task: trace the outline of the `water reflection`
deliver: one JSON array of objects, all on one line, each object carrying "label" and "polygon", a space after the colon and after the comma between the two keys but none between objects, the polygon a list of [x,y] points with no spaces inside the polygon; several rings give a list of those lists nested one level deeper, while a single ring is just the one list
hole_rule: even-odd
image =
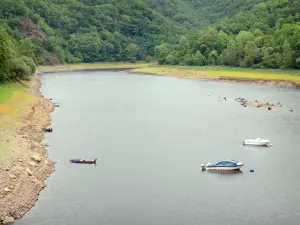
[{"label": "water reflection", "polygon": [[[266,225],[299,224],[300,214],[296,212],[300,202],[299,153],[300,91],[259,85],[249,85],[218,82],[202,82],[164,77],[117,74],[113,72],[70,72],[44,75],[42,91],[47,98],[52,98],[62,106],[52,113],[52,125],[56,131],[46,136],[50,158],[57,162],[55,171],[47,181],[47,187],[41,192],[40,199],[32,210],[15,224],[22,225],[84,224],[129,225],[161,225],[186,224],[193,225],[204,224],[217,225],[222,224],[239,225],[268,224]],[[230,99],[243,95],[250,99],[259,99],[263,101],[279,101],[293,109],[293,113],[283,110],[270,111],[251,107],[244,108],[230,101],[216,103],[217,96],[226,96]],[[217,159],[231,158],[244,161],[246,166],[237,171],[201,171],[199,163]],[[274,146],[264,149],[260,147],[242,146],[241,141],[248,137],[262,136],[273,141]],[[73,157],[92,159],[98,156],[99,162],[98,166],[78,165],[67,163]],[[284,168],[277,165],[289,165],[289,172]],[[255,168],[255,174],[249,172],[249,168]]]},{"label": "water reflection", "polygon": [[242,175],[243,173],[244,172],[240,170],[226,171],[215,171],[209,170],[211,171],[202,171],[209,174],[216,174],[222,176],[227,176],[238,175],[238,174]]}]

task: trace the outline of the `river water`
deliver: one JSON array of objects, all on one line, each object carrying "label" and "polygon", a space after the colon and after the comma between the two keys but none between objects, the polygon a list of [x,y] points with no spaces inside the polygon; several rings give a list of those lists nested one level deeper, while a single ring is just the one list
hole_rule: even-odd
[{"label": "river water", "polygon": [[[48,150],[50,158],[57,162],[55,171],[47,181],[47,187],[41,192],[39,200],[34,208],[15,224],[22,225],[84,225],[197,225],[201,224],[216,225],[252,225],[256,224],[273,225],[294,225],[300,222],[300,91],[288,88],[206,81],[200,81],[168,77],[138,75],[108,71],[95,72],[70,72],[45,74],[42,78],[42,94],[61,104],[52,115],[52,126],[55,132],[46,135],[45,142],[49,144]],[[244,161],[245,165],[239,173],[220,173],[202,172],[200,168],[201,163],[223,159],[235,159]],[[245,108],[233,101],[238,95],[253,100],[283,103],[283,107],[272,111],[250,107]],[[272,140],[273,146],[266,148],[246,147],[242,145],[242,139],[261,137]],[[98,159],[97,166],[74,164],[67,162],[71,158]],[[217,101],[226,95],[228,101]],[[255,169],[254,173],[249,172],[250,167]]]}]

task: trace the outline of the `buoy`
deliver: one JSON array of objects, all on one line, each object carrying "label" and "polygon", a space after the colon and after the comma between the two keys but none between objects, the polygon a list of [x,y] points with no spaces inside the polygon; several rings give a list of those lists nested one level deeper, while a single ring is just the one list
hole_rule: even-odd
[{"label": "buoy", "polygon": [[254,172],[254,169],[250,169],[250,172]]}]

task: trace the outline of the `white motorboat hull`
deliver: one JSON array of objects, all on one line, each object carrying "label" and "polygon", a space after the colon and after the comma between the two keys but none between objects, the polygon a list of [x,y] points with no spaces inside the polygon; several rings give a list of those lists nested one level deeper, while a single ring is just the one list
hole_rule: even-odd
[{"label": "white motorboat hull", "polygon": [[243,145],[247,145],[262,146],[266,146],[270,144],[270,142],[271,141],[267,140],[261,138],[258,138],[254,139],[247,139],[243,141]]},{"label": "white motorboat hull", "polygon": [[231,171],[238,170],[244,165],[239,165],[241,166],[231,167],[206,167],[205,169],[208,171]]},{"label": "white motorboat hull", "polygon": [[245,140],[244,142],[243,140],[243,145],[247,145],[262,146],[266,146],[270,144],[270,141],[253,141]]}]

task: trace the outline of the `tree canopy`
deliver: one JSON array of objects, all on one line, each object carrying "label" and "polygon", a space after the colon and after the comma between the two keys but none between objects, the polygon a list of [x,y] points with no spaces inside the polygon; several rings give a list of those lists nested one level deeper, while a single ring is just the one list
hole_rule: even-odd
[{"label": "tree canopy", "polygon": [[131,61],[148,59],[153,56],[162,64],[201,65],[214,64],[246,67],[291,68],[300,68],[300,62],[300,2],[296,0],[250,0],[246,1],[238,0],[154,0],[0,0],[0,80],[18,77],[26,77],[33,65],[84,62],[115,61]]},{"label": "tree canopy", "polygon": [[[176,64],[187,65],[227,65],[237,67],[268,68],[300,68],[299,61],[300,63],[300,1],[294,0],[243,1],[243,2],[236,1],[232,4],[224,5],[226,1],[215,0],[208,4],[205,0],[191,1],[194,5],[200,8],[204,15],[209,19],[212,12],[217,13],[215,19],[210,21],[212,24],[195,32],[188,32],[179,38],[176,44],[172,44],[168,49],[163,51],[165,57],[162,57],[161,48],[164,44],[156,47],[156,57],[159,63],[174,64],[174,61],[165,60],[171,57],[176,59]],[[200,56],[201,53],[201,63],[192,59]],[[236,8],[231,8],[234,4],[238,4]],[[181,39],[185,40],[183,45]],[[221,6],[225,6],[222,11]],[[214,2],[216,5],[210,5]],[[205,14],[204,9],[207,9]]]}]

